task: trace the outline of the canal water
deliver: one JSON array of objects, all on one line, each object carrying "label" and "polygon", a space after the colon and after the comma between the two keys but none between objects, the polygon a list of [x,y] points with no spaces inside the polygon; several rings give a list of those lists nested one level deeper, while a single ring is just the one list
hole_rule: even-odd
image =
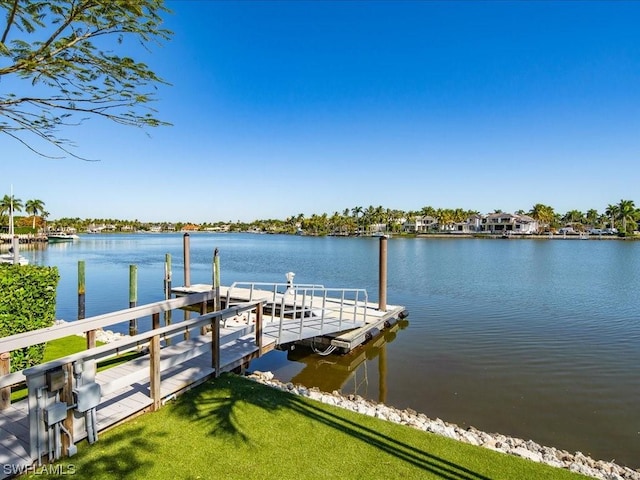
[{"label": "canal water", "polygon": [[[299,349],[288,352],[274,351],[251,363],[250,369],[272,371],[279,380],[356,394],[400,408],[409,408],[462,426],[514,436],[638,468],[640,460],[640,242],[613,241],[391,238],[388,243],[388,303],[407,307],[409,320],[349,356],[321,356]],[[285,272],[294,271],[296,283],[320,283],[328,287],[367,288],[371,300],[377,301],[378,239],[242,234],[198,234],[190,234],[191,283],[211,283],[213,250],[220,248],[222,284],[227,285],[235,281],[286,282]],[[83,235],[78,242],[51,244],[36,250],[22,251],[33,263],[58,266],[61,276],[58,292],[57,317],[68,321],[77,318],[77,266],[80,259],[86,264],[86,316],[90,316],[129,307],[129,265],[138,265],[138,305],[163,299],[164,260],[167,253],[172,255],[173,286],[183,285],[183,234]]]}]

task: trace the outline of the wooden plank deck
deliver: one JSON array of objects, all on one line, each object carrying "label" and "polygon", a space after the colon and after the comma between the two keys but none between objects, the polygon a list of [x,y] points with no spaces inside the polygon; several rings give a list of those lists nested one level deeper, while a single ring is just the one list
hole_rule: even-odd
[{"label": "wooden plank deck", "polygon": [[21,468],[25,468],[31,465],[32,462],[28,453],[29,445],[28,409],[26,400],[13,405],[8,409],[0,412],[0,464],[4,467],[0,471],[0,478],[10,477],[5,470],[9,469],[9,472],[19,472]]},{"label": "wooden plank deck", "polygon": [[[96,373],[96,381],[100,384],[103,393],[100,404],[96,410],[98,432],[102,431],[148,409],[152,403],[150,396],[150,356],[146,354],[124,364]],[[162,372],[161,377],[161,395],[164,401],[210,378],[216,372],[212,366],[211,333],[204,335],[199,335],[187,340],[164,347],[161,351]],[[33,465],[29,454],[30,448],[29,415],[27,399],[13,403],[8,409],[0,412],[0,479],[11,477],[6,471],[15,472]],[[242,366],[246,358],[259,355],[255,341],[255,334],[250,333],[247,325],[242,326],[237,323],[221,330],[220,363],[221,373]],[[77,421],[73,439],[77,442],[87,437],[81,423]],[[274,340],[266,335],[263,341],[263,351],[275,348]]]},{"label": "wooden plank deck", "polygon": [[[98,433],[137,414],[156,407],[185,390],[205,381],[214,374],[229,371],[245,364],[251,359],[280,345],[310,341],[349,351],[397,320],[404,311],[403,307],[389,306],[385,312],[377,311],[377,305],[359,300],[359,290],[351,289],[355,294],[351,300],[340,298],[319,297],[314,294],[293,296],[289,290],[284,293],[255,289],[234,288],[231,296],[226,286],[220,292],[228,300],[220,331],[219,372],[214,371],[211,334],[199,335],[199,327],[206,328],[208,319],[206,315],[187,323],[194,326],[187,341],[182,336],[186,327],[165,326],[159,329],[154,341],[159,337],[164,347],[159,350],[160,380],[159,393],[152,398],[150,380],[151,375],[150,354],[145,354],[124,364],[96,373],[95,379],[101,386],[102,396],[96,411]],[[32,449],[30,427],[28,401],[23,400],[0,412],[0,480],[7,477],[6,471],[28,466],[37,455]],[[200,305],[211,298],[211,285],[195,285],[190,287],[179,287],[172,290],[175,295],[191,297],[187,300],[175,299],[144,307],[153,314],[184,305]],[[262,352],[256,343],[255,331],[256,316],[250,312],[258,299],[267,301],[262,311]],[[106,346],[91,350],[87,358],[77,353],[63,360],[69,363],[89,358],[103,358],[120,346],[114,345],[111,350]],[[88,320],[92,322],[88,329],[99,328],[116,318],[137,313],[130,310],[125,313],[120,312]],[[150,344],[152,332],[137,335],[130,344],[123,340],[123,347]],[[79,441],[87,437],[83,421],[74,422],[74,441]],[[48,335],[48,332],[37,332],[11,342],[31,342],[33,335]],[[172,335],[170,344],[166,342],[165,334]],[[281,318],[281,311],[287,311],[287,317]],[[72,324],[67,329],[77,328]],[[76,413],[76,419],[83,416]]]},{"label": "wooden plank deck", "polygon": [[[333,346],[346,353],[367,341],[395,322],[405,314],[404,306],[388,305],[385,311],[379,311],[378,303],[348,300],[344,301],[335,297],[319,298],[303,300],[302,296],[298,294],[297,303],[293,303],[293,296],[266,290],[220,286],[220,297],[229,298],[230,302],[246,302],[256,300],[266,300],[280,306],[282,301],[289,312],[295,309],[315,313],[315,317],[306,317],[301,324],[300,319],[284,318],[281,331],[279,325],[280,319],[276,312],[264,315],[264,333],[271,337],[277,338],[280,345],[298,342],[305,344],[312,342],[317,346]],[[172,290],[175,295],[185,295],[210,291],[212,287],[210,284],[197,284],[187,287],[176,287]],[[324,321],[320,319],[324,310]]]}]

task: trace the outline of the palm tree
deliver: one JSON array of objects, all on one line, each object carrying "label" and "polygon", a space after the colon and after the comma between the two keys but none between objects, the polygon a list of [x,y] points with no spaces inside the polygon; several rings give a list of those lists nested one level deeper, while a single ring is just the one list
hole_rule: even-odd
[{"label": "palm tree", "polygon": [[599,215],[597,210],[595,209],[589,209],[586,214],[586,221],[591,225],[595,227],[597,223]]},{"label": "palm tree", "polygon": [[9,216],[12,216],[15,211],[21,211],[23,207],[22,202],[20,199],[15,198],[15,196],[4,195],[4,196],[0,202],[0,216],[4,216],[8,211]]},{"label": "palm tree", "polygon": [[630,200],[620,200],[618,206],[618,217],[622,222],[622,231],[626,233],[627,231],[627,221],[635,222],[636,218],[635,216],[636,212],[634,201]]},{"label": "palm tree", "polygon": [[580,211],[576,210],[572,210],[568,212],[567,212],[563,218],[564,221],[568,223],[574,224],[575,223],[581,223],[584,216],[584,214]]},{"label": "palm tree", "polygon": [[357,229],[357,233],[360,233],[360,223],[359,218],[360,220],[360,214],[364,213],[363,212],[363,207],[359,206],[356,206],[351,209],[352,214],[355,220]]},{"label": "palm tree", "polygon": [[609,204],[606,209],[605,212],[607,216],[611,219],[611,223],[610,227],[615,229],[615,220],[618,216],[619,207],[616,205]]},{"label": "palm tree", "polygon": [[551,224],[555,218],[555,214],[553,208],[544,204],[538,203],[533,206],[529,213],[531,217],[538,221],[540,227],[551,226]]},{"label": "palm tree", "polygon": [[41,215],[43,219],[43,231],[46,232],[47,232],[47,219],[49,216],[51,214],[47,211],[42,211]]},{"label": "palm tree", "polygon": [[44,202],[38,199],[31,200],[27,200],[25,204],[25,208],[26,212],[31,214],[33,217],[32,227],[35,231],[35,218],[38,213],[44,211]]}]

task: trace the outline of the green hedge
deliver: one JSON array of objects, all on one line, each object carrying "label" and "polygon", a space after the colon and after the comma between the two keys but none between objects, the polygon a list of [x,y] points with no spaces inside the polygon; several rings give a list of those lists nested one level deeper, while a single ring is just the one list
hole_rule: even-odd
[{"label": "green hedge", "polygon": [[[56,267],[5,265],[0,265],[0,337],[7,336],[28,331],[52,326],[55,320],[56,300],[56,291],[59,278],[59,273]],[[43,358],[45,344],[41,344],[11,352],[11,371],[17,371],[41,363]]]}]

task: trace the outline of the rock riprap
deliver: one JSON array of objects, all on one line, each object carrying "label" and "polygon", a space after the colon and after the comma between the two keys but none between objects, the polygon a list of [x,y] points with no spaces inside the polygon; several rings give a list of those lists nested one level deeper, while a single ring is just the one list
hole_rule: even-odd
[{"label": "rock riprap", "polygon": [[542,446],[530,440],[525,440],[494,433],[486,433],[471,427],[465,429],[438,419],[433,419],[409,409],[402,410],[365,399],[357,395],[344,395],[337,391],[329,393],[320,390],[278,381],[271,372],[254,371],[246,376],[252,380],[291,393],[366,415],[440,435],[473,445],[480,446],[533,461],[568,470],[603,480],[640,480],[640,472],[614,463],[596,460],[579,452],[573,453],[552,447]]}]

